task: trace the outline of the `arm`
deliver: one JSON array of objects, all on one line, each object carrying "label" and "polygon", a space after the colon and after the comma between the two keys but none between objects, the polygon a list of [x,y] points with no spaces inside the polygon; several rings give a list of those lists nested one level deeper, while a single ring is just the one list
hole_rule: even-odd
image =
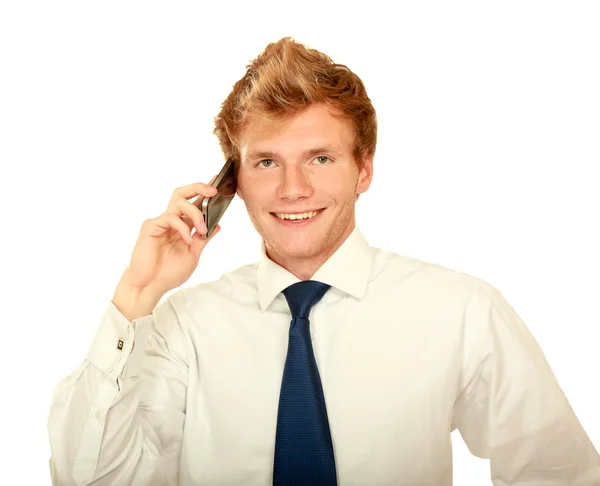
[{"label": "arm", "polygon": [[465,340],[464,367],[467,378],[464,391],[455,404],[452,428],[458,428],[470,451],[476,456],[490,459],[492,481],[495,486],[554,486],[559,485],[582,486],[600,486],[600,458],[570,406],[537,342],[514,310],[495,287],[487,285],[468,302],[465,317]]},{"label": "arm", "polygon": [[180,325],[174,304],[180,293],[172,296],[154,310],[151,314],[129,321],[112,302],[107,306],[86,359],[76,371],[61,381],[55,388],[48,423],[49,437],[52,455],[50,466],[54,484],[69,485],[125,485],[176,484],[183,426],[185,415],[185,401],[187,385],[187,356],[182,342]]}]

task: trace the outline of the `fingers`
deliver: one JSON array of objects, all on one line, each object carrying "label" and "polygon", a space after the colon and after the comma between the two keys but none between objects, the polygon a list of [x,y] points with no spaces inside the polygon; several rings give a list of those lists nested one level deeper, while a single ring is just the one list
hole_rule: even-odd
[{"label": "fingers", "polygon": [[203,215],[200,209],[194,204],[182,198],[181,198],[175,202],[178,209],[184,217],[183,219],[189,230],[194,226],[199,234],[206,234],[207,230]]},{"label": "fingers", "polygon": [[193,239],[194,241],[190,249],[196,252],[200,252],[213,238],[220,230],[221,228],[219,224],[217,224],[214,229],[210,237],[206,238],[198,233],[195,233]]},{"label": "fingers", "polygon": [[[153,222],[155,225],[163,230],[163,232],[171,228],[180,233],[184,241],[188,244],[192,244],[193,240],[190,229],[186,223],[184,223],[178,215],[174,213],[166,213],[153,220]],[[160,236],[158,235],[152,235],[155,236]]]},{"label": "fingers", "polygon": [[217,193],[217,189],[211,186],[212,182],[216,179],[215,175],[208,184],[205,184],[200,182],[194,183],[175,189],[171,198],[171,202],[180,198],[188,200],[191,198],[199,195],[203,197],[209,197],[213,196]]},{"label": "fingers", "polygon": [[[192,239],[190,230],[194,227],[199,235],[205,235],[207,231],[203,215],[199,207],[202,200],[213,196],[217,194],[217,189],[211,186],[217,176],[215,175],[208,184],[199,182],[180,187],[174,190],[167,208],[165,212],[158,218],[155,221],[158,226],[164,230],[170,227],[181,233],[182,237],[186,243],[191,244]],[[192,203],[188,199],[198,196],[196,200]]]},{"label": "fingers", "polygon": [[[181,187],[174,190],[165,213],[170,212],[176,212],[180,210],[179,206],[179,202],[183,200],[187,201],[192,198],[195,198],[192,204],[199,208],[205,198],[209,198],[217,194],[218,190],[210,185],[216,179],[215,175],[208,184],[200,183],[200,182]],[[180,216],[184,213],[178,213]]]}]

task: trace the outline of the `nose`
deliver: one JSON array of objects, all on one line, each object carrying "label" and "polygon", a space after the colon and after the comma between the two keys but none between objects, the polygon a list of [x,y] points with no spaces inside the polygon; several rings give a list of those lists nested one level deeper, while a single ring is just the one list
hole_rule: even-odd
[{"label": "nose", "polygon": [[290,200],[295,200],[304,197],[310,197],[313,191],[308,170],[301,166],[297,166],[290,164],[285,166],[281,172],[281,179],[278,190],[278,197]]}]

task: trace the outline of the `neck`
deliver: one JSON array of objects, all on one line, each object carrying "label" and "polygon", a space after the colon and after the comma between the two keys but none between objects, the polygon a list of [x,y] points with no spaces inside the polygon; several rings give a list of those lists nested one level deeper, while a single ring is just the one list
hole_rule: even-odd
[{"label": "neck", "polygon": [[328,247],[316,255],[308,257],[287,257],[276,252],[269,245],[265,244],[265,248],[268,258],[287,270],[301,280],[309,280],[326,261],[332,256],[348,237],[352,232],[354,228],[354,223],[345,230],[342,236]]}]

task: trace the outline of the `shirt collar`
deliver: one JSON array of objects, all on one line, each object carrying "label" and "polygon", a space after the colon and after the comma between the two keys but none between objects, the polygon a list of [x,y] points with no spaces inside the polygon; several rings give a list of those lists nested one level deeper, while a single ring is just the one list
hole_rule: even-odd
[{"label": "shirt collar", "polygon": [[[353,231],[336,251],[317,271],[310,279],[325,283],[340,290],[360,299],[364,297],[372,266],[373,248],[369,246],[356,224]],[[266,253],[264,241],[260,241],[260,256],[257,272],[257,283],[260,307],[263,313],[279,293],[290,285],[299,281],[297,277],[281,266],[269,259]]]}]

